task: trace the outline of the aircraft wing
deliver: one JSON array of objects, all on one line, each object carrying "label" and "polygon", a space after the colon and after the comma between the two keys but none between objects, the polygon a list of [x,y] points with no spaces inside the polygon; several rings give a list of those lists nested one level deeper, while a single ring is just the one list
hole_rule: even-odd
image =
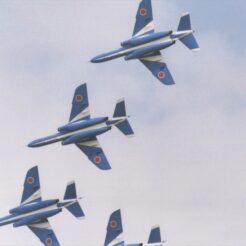
[{"label": "aircraft wing", "polygon": [[73,99],[72,104],[72,108],[69,120],[71,122],[83,119],[89,119],[90,117],[89,103],[88,98],[87,91],[87,87],[86,83],[85,83],[76,88]]},{"label": "aircraft wing", "polygon": [[108,170],[111,169],[111,166],[110,166],[106,157],[96,137],[93,137],[87,141],[79,143],[76,143],[76,145],[81,151],[85,153],[90,160],[100,169],[104,170]]},{"label": "aircraft wing", "polygon": [[32,168],[27,172],[24,183],[24,188],[21,201],[22,204],[26,204],[34,202],[41,201],[41,193],[39,177],[38,167],[36,166]]},{"label": "aircraft wing", "polygon": [[28,225],[28,227],[40,240],[45,246],[60,246],[55,234],[52,229],[48,220],[46,219],[43,220],[34,224],[32,224]]},{"label": "aircraft wing", "polygon": [[154,76],[164,84],[169,85],[175,84],[175,83],[169,70],[166,64],[163,59],[162,55],[160,51],[156,52],[155,52],[148,55],[140,58],[140,61],[151,71]]},{"label": "aircraft wing", "polygon": [[134,29],[133,34],[134,37],[143,35],[144,34],[154,32],[154,25],[153,20],[152,7],[151,0],[142,0],[139,5],[139,6],[136,17],[136,21]]}]

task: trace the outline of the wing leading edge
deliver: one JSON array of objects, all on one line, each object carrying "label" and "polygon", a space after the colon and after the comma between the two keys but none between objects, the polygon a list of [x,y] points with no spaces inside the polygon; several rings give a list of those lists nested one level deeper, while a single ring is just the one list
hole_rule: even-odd
[{"label": "wing leading edge", "polygon": [[40,240],[45,246],[60,246],[55,234],[52,229],[48,220],[46,219],[43,220],[34,224],[32,224],[28,225],[28,227]]},{"label": "wing leading edge", "polygon": [[89,119],[90,117],[89,103],[88,98],[87,87],[86,83],[85,83],[76,88],[73,99],[72,103],[72,107],[69,120],[70,122],[84,119]]},{"label": "wing leading edge", "polygon": [[153,17],[151,0],[142,0],[139,5],[138,11],[137,12],[135,25],[133,33],[133,36],[140,36],[145,34],[154,32],[154,28]]},{"label": "wing leading edge", "polygon": [[21,201],[22,204],[27,204],[29,203],[41,201],[41,192],[39,176],[38,167],[36,166],[32,168],[27,172],[24,183],[24,188]]},{"label": "wing leading edge", "polygon": [[163,59],[162,55],[160,51],[154,53],[152,53],[147,56],[142,57],[140,60],[152,73],[156,78],[164,84],[169,85],[175,84],[175,83],[171,74],[166,64]]},{"label": "wing leading edge", "polygon": [[111,169],[111,167],[96,137],[94,137],[89,140],[85,142],[77,143],[76,144],[76,145],[91,161],[96,166],[100,169],[103,170],[107,170]]}]

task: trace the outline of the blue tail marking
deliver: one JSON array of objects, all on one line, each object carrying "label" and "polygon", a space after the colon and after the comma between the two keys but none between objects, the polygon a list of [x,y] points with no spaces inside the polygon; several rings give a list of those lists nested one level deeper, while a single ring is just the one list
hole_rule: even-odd
[{"label": "blue tail marking", "polygon": [[67,185],[64,197],[64,200],[77,199],[77,196],[75,182],[73,181]]},{"label": "blue tail marking", "polygon": [[113,116],[115,118],[120,117],[124,117],[126,116],[126,112],[125,103],[124,99],[119,99],[116,105]]},{"label": "blue tail marking", "polygon": [[160,227],[158,226],[154,227],[151,229],[151,230],[148,242],[149,244],[154,243],[159,243],[161,242],[161,238]]},{"label": "blue tail marking", "polygon": [[191,26],[190,15],[189,13],[186,13],[181,16],[178,28],[178,31],[184,31],[191,30]]}]

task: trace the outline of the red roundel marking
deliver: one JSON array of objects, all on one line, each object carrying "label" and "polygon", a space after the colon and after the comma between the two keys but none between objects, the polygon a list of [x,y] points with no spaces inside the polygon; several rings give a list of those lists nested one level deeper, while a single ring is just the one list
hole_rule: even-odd
[{"label": "red roundel marking", "polygon": [[166,75],[164,71],[161,71],[158,73],[158,77],[161,79],[163,79]]},{"label": "red roundel marking", "polygon": [[101,162],[101,157],[98,155],[97,154],[94,158],[94,162],[97,164],[100,164]]},{"label": "red roundel marking", "polygon": [[141,8],[140,11],[140,15],[142,16],[146,16],[147,14],[147,10],[145,8]]},{"label": "red roundel marking", "polygon": [[110,221],[110,224],[111,228],[116,228],[117,226],[117,222],[115,220],[111,220],[113,221]]},{"label": "red roundel marking", "polygon": [[48,244],[48,246],[52,245],[53,242],[51,238],[47,238],[45,242],[47,246]]},{"label": "red roundel marking", "polygon": [[34,178],[30,176],[31,177],[27,177],[27,183],[29,184],[33,184],[34,182]]},{"label": "red roundel marking", "polygon": [[75,100],[78,102],[82,102],[83,100],[83,96],[78,94],[77,96],[76,94]]}]

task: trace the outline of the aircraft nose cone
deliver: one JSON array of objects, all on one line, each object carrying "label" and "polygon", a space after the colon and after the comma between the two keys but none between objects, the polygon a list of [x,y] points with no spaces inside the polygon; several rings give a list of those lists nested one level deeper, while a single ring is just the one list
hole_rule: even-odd
[{"label": "aircraft nose cone", "polygon": [[30,147],[34,147],[34,145],[33,141],[31,142],[26,146]]},{"label": "aircraft nose cone", "polygon": [[91,59],[91,62],[94,63],[99,63],[104,61],[105,59],[105,54],[101,54],[99,55],[98,55]]},{"label": "aircraft nose cone", "polygon": [[31,142],[26,146],[33,148],[31,147],[36,147],[38,142],[39,141],[35,140]]},{"label": "aircraft nose cone", "polygon": [[97,63],[98,59],[97,61],[97,57],[93,57],[95,58],[92,58],[90,62],[93,63]]}]

